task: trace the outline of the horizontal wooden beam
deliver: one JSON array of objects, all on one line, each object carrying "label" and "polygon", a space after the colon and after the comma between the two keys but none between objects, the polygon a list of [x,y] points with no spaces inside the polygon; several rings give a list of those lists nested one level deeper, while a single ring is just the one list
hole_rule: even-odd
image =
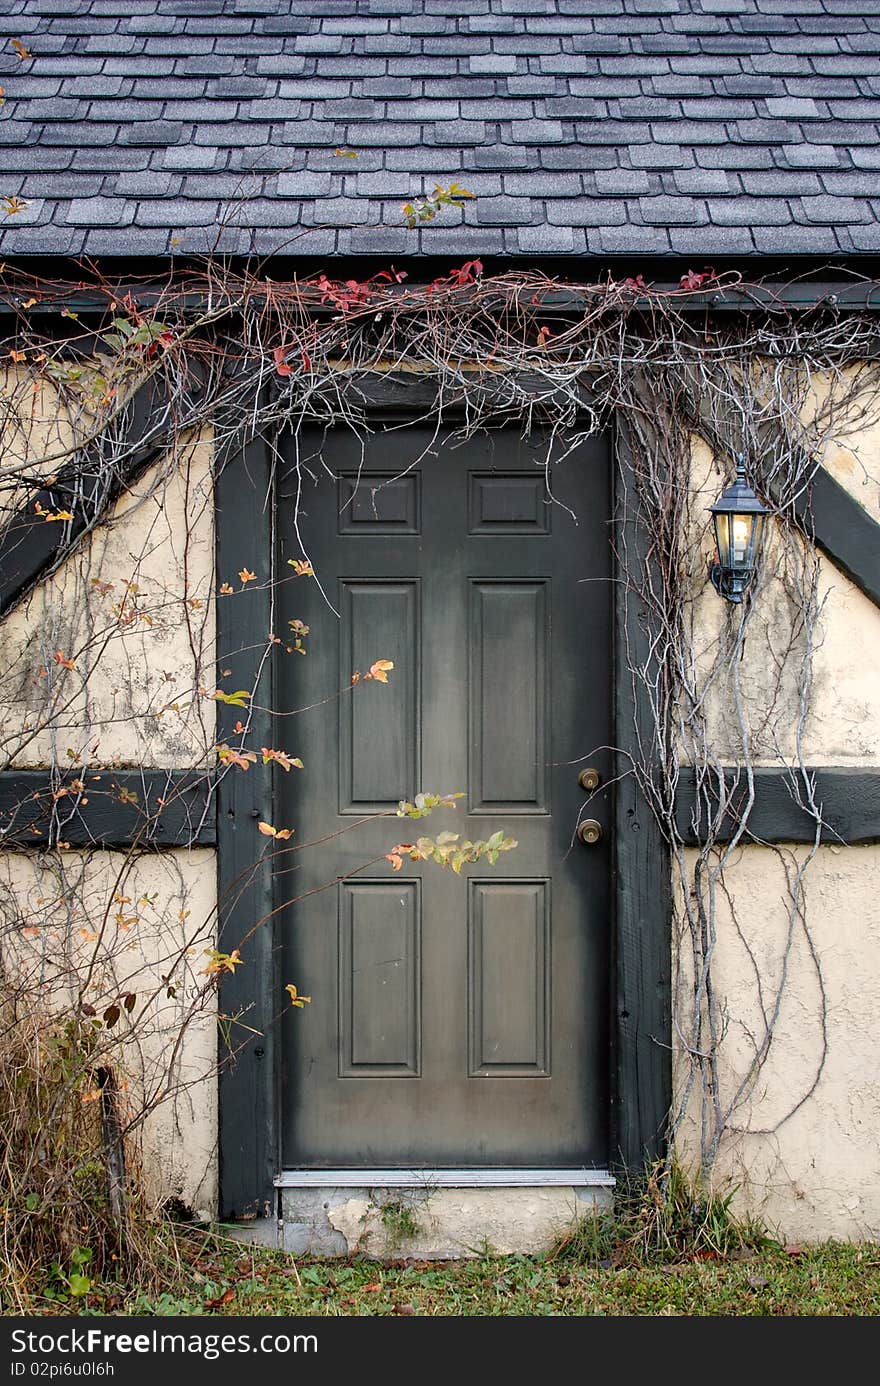
[{"label": "horizontal wooden beam", "polygon": [[[880,842],[880,767],[809,767],[806,773],[814,780],[813,797],[822,817],[822,842],[853,845]],[[796,771],[761,768],[753,771],[754,800],[748,813],[743,842],[792,843],[813,843],[816,835],[816,819],[805,806],[806,791],[803,777]],[[717,780],[707,779],[698,797],[695,771],[688,769],[681,773],[676,793],[675,818],[677,830],[686,845],[698,845],[705,841],[710,824],[714,841],[727,842],[736,834],[749,801],[749,784],[746,769],[726,768],[724,794],[726,804],[720,821],[716,822],[721,806]]]},{"label": "horizontal wooden beam", "polygon": [[[672,296],[675,312],[705,314],[707,310],[738,313],[808,311],[820,308],[846,312],[880,310],[880,282],[831,266],[824,267],[823,277],[712,285],[699,292],[683,290],[677,279],[663,277],[669,273],[668,263],[641,261],[640,266],[653,292]],[[147,310],[161,303],[165,309],[174,308],[191,314],[218,311],[217,285],[211,295],[182,281],[177,291],[172,290],[165,275],[156,281],[121,277],[113,289],[118,300],[129,294]],[[536,317],[546,312],[581,313],[605,295],[608,262],[593,261],[596,284],[554,284],[552,278],[536,304],[532,287],[519,293],[522,306],[534,310]],[[41,300],[28,311],[28,319],[56,316],[63,310],[106,317],[108,310],[108,293],[58,281],[42,290]],[[423,293],[430,283],[427,276],[423,282],[409,280],[398,286],[382,284],[381,295],[402,298]],[[8,292],[0,301],[0,316],[17,317],[21,312],[21,295]],[[248,294],[249,304],[259,313],[271,300],[253,285]],[[321,304],[316,293],[311,310],[315,317],[331,317],[339,311],[333,304]],[[239,312],[241,299],[235,280],[227,293],[229,313]],[[647,296],[633,298],[634,308],[653,309],[656,300]],[[525,268],[523,262],[509,261],[499,266],[500,274]],[[347,279],[351,273],[340,258],[334,278]],[[483,295],[492,288],[492,274],[487,275],[477,291]],[[507,300],[499,292],[495,307]],[[761,265],[756,263],[752,272],[760,275]],[[371,273],[365,266],[364,278]]]},{"label": "horizontal wooden beam", "polygon": [[163,848],[188,845],[213,845],[216,841],[216,817],[212,776],[177,770],[120,770],[92,768],[74,770],[54,776],[45,770],[13,770],[0,773],[0,848],[31,849],[67,843],[72,847],[137,848]]}]

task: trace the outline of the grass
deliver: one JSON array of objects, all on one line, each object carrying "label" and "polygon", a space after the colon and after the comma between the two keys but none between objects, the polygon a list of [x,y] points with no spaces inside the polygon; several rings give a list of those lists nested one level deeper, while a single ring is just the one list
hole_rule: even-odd
[{"label": "grass", "polygon": [[[632,1260],[630,1248],[584,1264],[571,1243],[551,1257],[485,1256],[455,1263],[398,1260],[385,1265],[365,1259],[306,1260],[234,1245],[209,1235],[187,1233],[181,1240],[182,1265],[173,1287],[158,1295],[128,1294],[122,1286],[102,1285],[76,1308],[85,1314],[309,1316],[555,1316],[634,1315],[767,1316],[864,1316],[880,1314],[880,1244],[827,1243],[786,1248],[766,1242],[762,1248],[741,1248],[724,1256],[705,1250],[687,1257],[644,1263]],[[76,1312],[57,1305],[45,1305],[44,1313]]]},{"label": "grass", "polygon": [[[158,1222],[152,1230],[153,1250],[133,1277],[130,1267],[107,1265],[75,1293],[59,1295],[53,1281],[29,1300],[31,1314],[314,1316],[609,1316],[634,1315],[765,1316],[875,1316],[880,1314],[880,1243],[824,1243],[782,1246],[755,1223],[735,1217],[731,1193],[710,1195],[674,1164],[650,1168],[629,1188],[618,1184],[614,1212],[590,1215],[561,1234],[554,1249],[542,1256],[484,1254],[457,1262],[415,1260],[404,1256],[406,1236],[411,1234],[415,1214],[406,1203],[388,1202],[381,1210],[386,1229],[398,1244],[398,1258],[384,1264],[362,1255],[325,1261],[247,1247],[223,1234],[225,1229]],[[17,1312],[11,1301],[4,1312]]]}]

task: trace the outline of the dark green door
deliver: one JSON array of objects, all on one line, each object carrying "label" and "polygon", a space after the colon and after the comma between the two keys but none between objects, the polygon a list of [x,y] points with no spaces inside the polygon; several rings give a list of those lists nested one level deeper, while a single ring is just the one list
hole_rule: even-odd
[{"label": "dark green door", "polygon": [[[281,583],[279,630],[296,618],[308,624],[307,657],[279,654],[277,745],[304,758],[305,770],[282,775],[275,823],[295,825],[298,842],[325,839],[323,845],[279,861],[279,900],[307,896],[280,915],[283,983],[292,982],[313,1001],[285,1018],[281,1087],[284,1167],[604,1165],[608,1159],[609,843],[584,847],[573,836],[585,799],[577,774],[588,763],[607,775],[610,764],[610,563],[607,448],[594,440],[551,468],[549,503],[541,450],[504,431],[453,449],[424,428],[377,431],[365,450],[345,435],[323,439],[323,467],[314,456],[318,441],[299,443],[309,470],[294,523],[296,486],[282,483],[279,504],[280,567],[307,554],[317,575]],[[449,829],[472,839],[487,838],[498,827],[520,843],[493,866],[467,866],[460,877],[435,865],[407,863],[398,875],[383,857],[396,842]],[[465,791],[457,811],[439,811],[421,824],[394,817],[361,823],[420,791]],[[388,682],[350,687],[351,675],[381,658],[394,661]],[[589,815],[611,823],[606,793],[591,801]]]}]

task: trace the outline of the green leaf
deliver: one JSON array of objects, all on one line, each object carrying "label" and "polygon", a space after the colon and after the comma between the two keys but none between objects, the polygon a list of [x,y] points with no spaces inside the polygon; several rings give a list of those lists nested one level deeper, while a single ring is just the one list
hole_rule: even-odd
[{"label": "green leaf", "polygon": [[71,1295],[77,1297],[83,1296],[89,1293],[92,1283],[90,1279],[73,1271],[68,1279],[69,1290]]},{"label": "green leaf", "polygon": [[39,1204],[40,1199],[38,1193],[32,1192],[26,1196],[25,1203],[26,1211],[33,1212]]}]

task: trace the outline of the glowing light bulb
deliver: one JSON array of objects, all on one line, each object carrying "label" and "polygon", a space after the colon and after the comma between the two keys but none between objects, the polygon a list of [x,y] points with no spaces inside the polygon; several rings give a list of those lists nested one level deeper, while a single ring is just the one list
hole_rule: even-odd
[{"label": "glowing light bulb", "polygon": [[748,521],[740,517],[734,517],[732,530],[734,558],[737,563],[741,562],[744,557],[749,538],[750,528]]}]

